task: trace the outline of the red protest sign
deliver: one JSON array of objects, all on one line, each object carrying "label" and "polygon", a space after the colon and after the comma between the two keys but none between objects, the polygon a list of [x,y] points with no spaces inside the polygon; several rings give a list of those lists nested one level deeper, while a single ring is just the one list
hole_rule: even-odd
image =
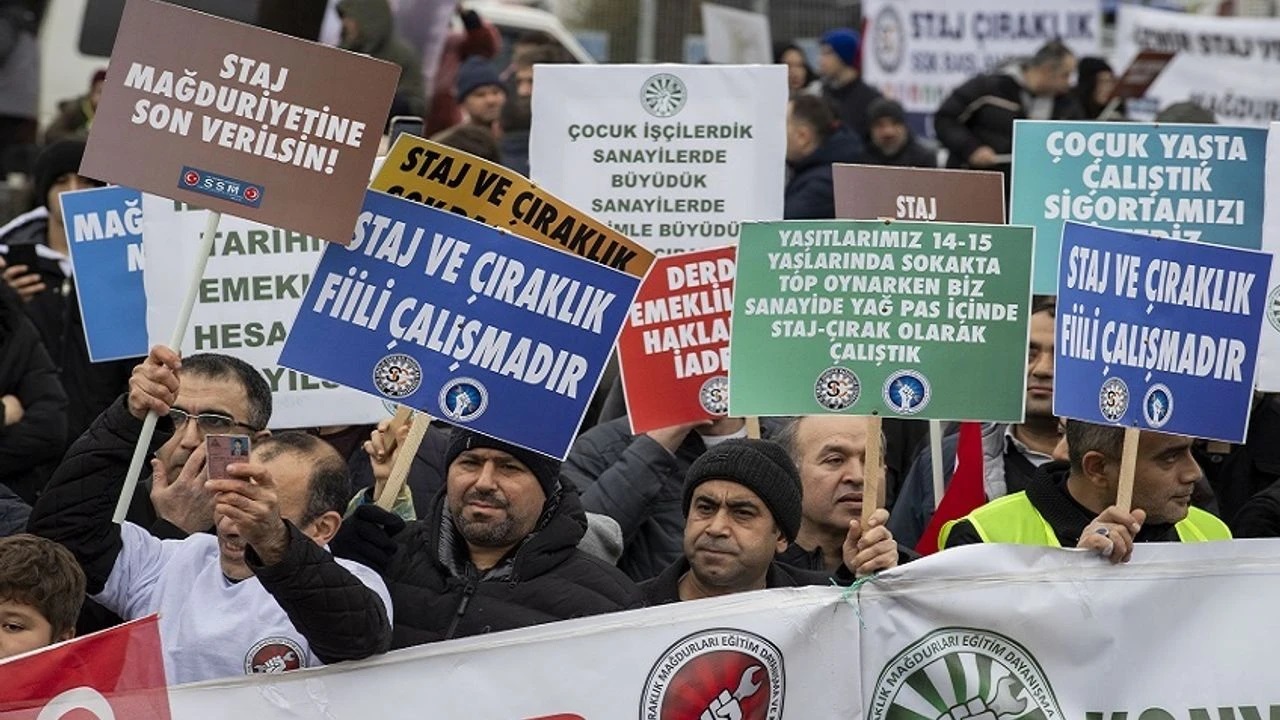
[{"label": "red protest sign", "polygon": [[637,433],[663,427],[723,417],[728,410],[728,341],[735,263],[735,248],[727,247],[662,257],[655,261],[640,288],[619,340],[619,363],[632,430]]},{"label": "red protest sign", "polygon": [[1144,97],[1150,87],[1173,59],[1176,54],[1171,51],[1143,50],[1134,59],[1117,82],[1110,98],[1134,99]]},{"label": "red protest sign", "polygon": [[81,168],[81,174],[346,245],[352,235],[400,70],[396,65],[153,0],[127,0]]},{"label": "red protest sign", "polygon": [[0,720],[44,720],[62,718],[141,718],[168,720],[170,714],[157,616],[153,615],[37,652],[0,661]]}]

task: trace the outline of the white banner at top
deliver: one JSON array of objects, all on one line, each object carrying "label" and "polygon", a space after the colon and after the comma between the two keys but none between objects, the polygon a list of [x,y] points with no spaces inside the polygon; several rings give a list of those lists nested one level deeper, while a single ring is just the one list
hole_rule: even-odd
[{"label": "white banner at top", "polygon": [[1124,4],[1117,11],[1113,68],[1120,74],[1142,49],[1174,51],[1176,56],[1151,87],[1143,101],[1129,103],[1129,114],[1133,119],[1148,120],[1160,109],[1177,102],[1191,100],[1211,110],[1221,124],[1263,126],[1274,120],[1280,120],[1280,85],[1275,81],[1280,74],[1280,19],[1204,16],[1152,9]]},{"label": "white banner at top", "polygon": [[666,254],[736,244],[740,221],[782,219],[784,198],[787,96],[786,71],[783,65],[560,65],[536,66],[530,150],[531,178],[565,201],[584,210],[655,253]]},{"label": "white banner at top", "polygon": [[1261,326],[1257,367],[1255,378],[1255,389],[1264,392],[1280,392],[1280,122],[1272,122],[1267,137],[1265,194],[1262,235],[1262,250],[1272,253],[1272,268],[1266,300],[1265,322]]},{"label": "white banner at top", "polygon": [[862,58],[865,81],[902,103],[907,112],[934,113],[954,88],[977,74],[995,71],[1011,58],[1031,56],[1042,45],[1055,38],[1063,40],[1078,57],[1100,53],[1102,25],[1100,0],[1058,0],[1052,3],[1011,0],[863,0],[863,14],[866,21]]}]

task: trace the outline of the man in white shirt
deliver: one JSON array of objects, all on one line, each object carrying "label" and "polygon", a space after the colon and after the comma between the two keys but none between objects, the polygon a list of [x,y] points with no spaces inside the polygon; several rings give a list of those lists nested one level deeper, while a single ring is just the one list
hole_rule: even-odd
[{"label": "man in white shirt", "polygon": [[256,441],[248,462],[229,465],[230,479],[208,480],[205,487],[213,494],[216,535],[199,533],[182,540],[159,540],[137,525],[110,522],[123,479],[117,468],[128,458],[148,409],[166,414],[178,396],[178,357],[158,347],[135,372],[129,395],[107,410],[71,449],[32,514],[29,530],[67,546],[86,570],[89,596],[129,620],[158,612],[168,679],[175,684],[251,673],[276,672],[366,657],[387,650],[391,639],[391,601],[379,575],[357,563],[334,558],[324,547],[337,531],[351,491],[346,464],[324,441],[299,433],[284,433]]}]

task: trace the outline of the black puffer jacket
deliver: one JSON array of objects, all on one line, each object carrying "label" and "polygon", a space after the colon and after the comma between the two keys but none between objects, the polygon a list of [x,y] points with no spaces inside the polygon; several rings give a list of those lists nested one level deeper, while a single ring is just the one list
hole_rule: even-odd
[{"label": "black puffer jacket", "polygon": [[[968,167],[968,159],[980,146],[989,146],[996,154],[1008,154],[1012,152],[1014,120],[1028,118],[1027,108],[1023,105],[1023,87],[1015,77],[1006,71],[976,76],[955,89],[939,108],[935,116],[935,131],[939,140],[949,150],[948,167]],[[1083,110],[1073,96],[1068,94],[1055,98],[1051,120],[1085,120]]]},{"label": "black puffer jacket", "polygon": [[5,425],[0,412],[0,482],[28,503],[33,503],[62,455],[67,428],[67,399],[56,372],[35,328],[23,313],[16,296],[6,287],[0,287],[0,395],[14,395],[23,407],[22,417],[17,423]]},{"label": "black puffer jacket", "polygon": [[[123,396],[73,444],[32,512],[27,530],[65,545],[76,557],[87,576],[87,594],[101,593],[123,547],[120,528],[111,519],[133,449],[143,424],[128,412]],[[318,658],[327,663],[363,658],[386,650],[390,642],[390,623],[381,599],[313,541],[287,522],[291,539],[283,561],[264,569],[250,547],[246,551],[246,559],[266,588],[315,651]]]},{"label": "black puffer jacket", "polygon": [[444,489],[436,497],[430,516],[408,524],[396,537],[398,549],[383,574],[392,598],[394,610],[393,647],[397,648],[639,607],[642,603],[637,586],[617,569],[577,549],[587,521],[575,493],[564,491],[535,531],[513,553],[509,573],[487,573],[482,577],[470,563],[460,577],[441,558],[445,497]]}]

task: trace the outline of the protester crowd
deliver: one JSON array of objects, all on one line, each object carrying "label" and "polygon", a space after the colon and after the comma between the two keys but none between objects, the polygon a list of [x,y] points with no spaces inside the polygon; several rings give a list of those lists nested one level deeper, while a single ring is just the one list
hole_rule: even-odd
[{"label": "protester crowd", "polygon": [[[408,483],[389,512],[376,504],[405,436],[404,427],[274,428],[271,392],[256,370],[236,358],[212,353],[186,356],[161,346],[134,362],[89,362],[58,195],[96,182],[77,173],[101,78],[96,74],[89,94],[66,105],[34,167],[36,208],[0,229],[5,258],[0,296],[0,418],[0,658],[158,611],[171,683],[328,664],[420,644],[641,607],[776,587],[843,584],[913,560],[936,504],[924,424],[887,419],[882,437],[868,437],[869,419],[842,415],[764,419],[759,439],[744,418],[731,417],[632,434],[616,378],[605,381],[565,463],[466,429],[434,423],[413,458]],[[1053,417],[1055,298],[1037,295],[1031,311],[1024,422],[982,429],[984,507],[943,527],[939,544],[1010,543],[1087,548],[1116,563],[1129,559],[1137,542],[1226,540],[1234,536],[1280,535],[1279,406],[1272,395],[1257,395],[1247,443],[1234,446],[1144,431],[1139,442],[1131,513],[1115,508],[1123,430]],[[958,86],[934,116],[938,146],[912,133],[902,106],[866,84],[859,73],[859,35],[839,28],[824,34],[816,72],[794,44],[779,44],[776,60],[789,66],[786,218],[833,218],[832,163],[1008,169],[1014,119],[1123,119],[1123,108],[1104,108],[1115,75],[1106,64],[1051,41],[1032,57]],[[492,65],[498,37],[475,12],[463,14],[464,29],[447,43],[439,75],[453,84],[427,98],[409,53],[402,52],[384,0],[343,0],[344,46],[405,65],[392,115],[417,115],[438,140],[527,173],[533,64],[561,61],[553,47],[530,36],[504,71]],[[149,410],[161,417],[126,523],[111,522],[133,450]],[[234,431],[253,437],[251,457],[227,470],[233,479],[208,479],[204,437]],[[886,481],[882,498],[863,493],[869,442],[882,444]],[[943,479],[953,475],[958,440],[952,427],[943,441]],[[863,525],[863,505],[877,508]]]}]

